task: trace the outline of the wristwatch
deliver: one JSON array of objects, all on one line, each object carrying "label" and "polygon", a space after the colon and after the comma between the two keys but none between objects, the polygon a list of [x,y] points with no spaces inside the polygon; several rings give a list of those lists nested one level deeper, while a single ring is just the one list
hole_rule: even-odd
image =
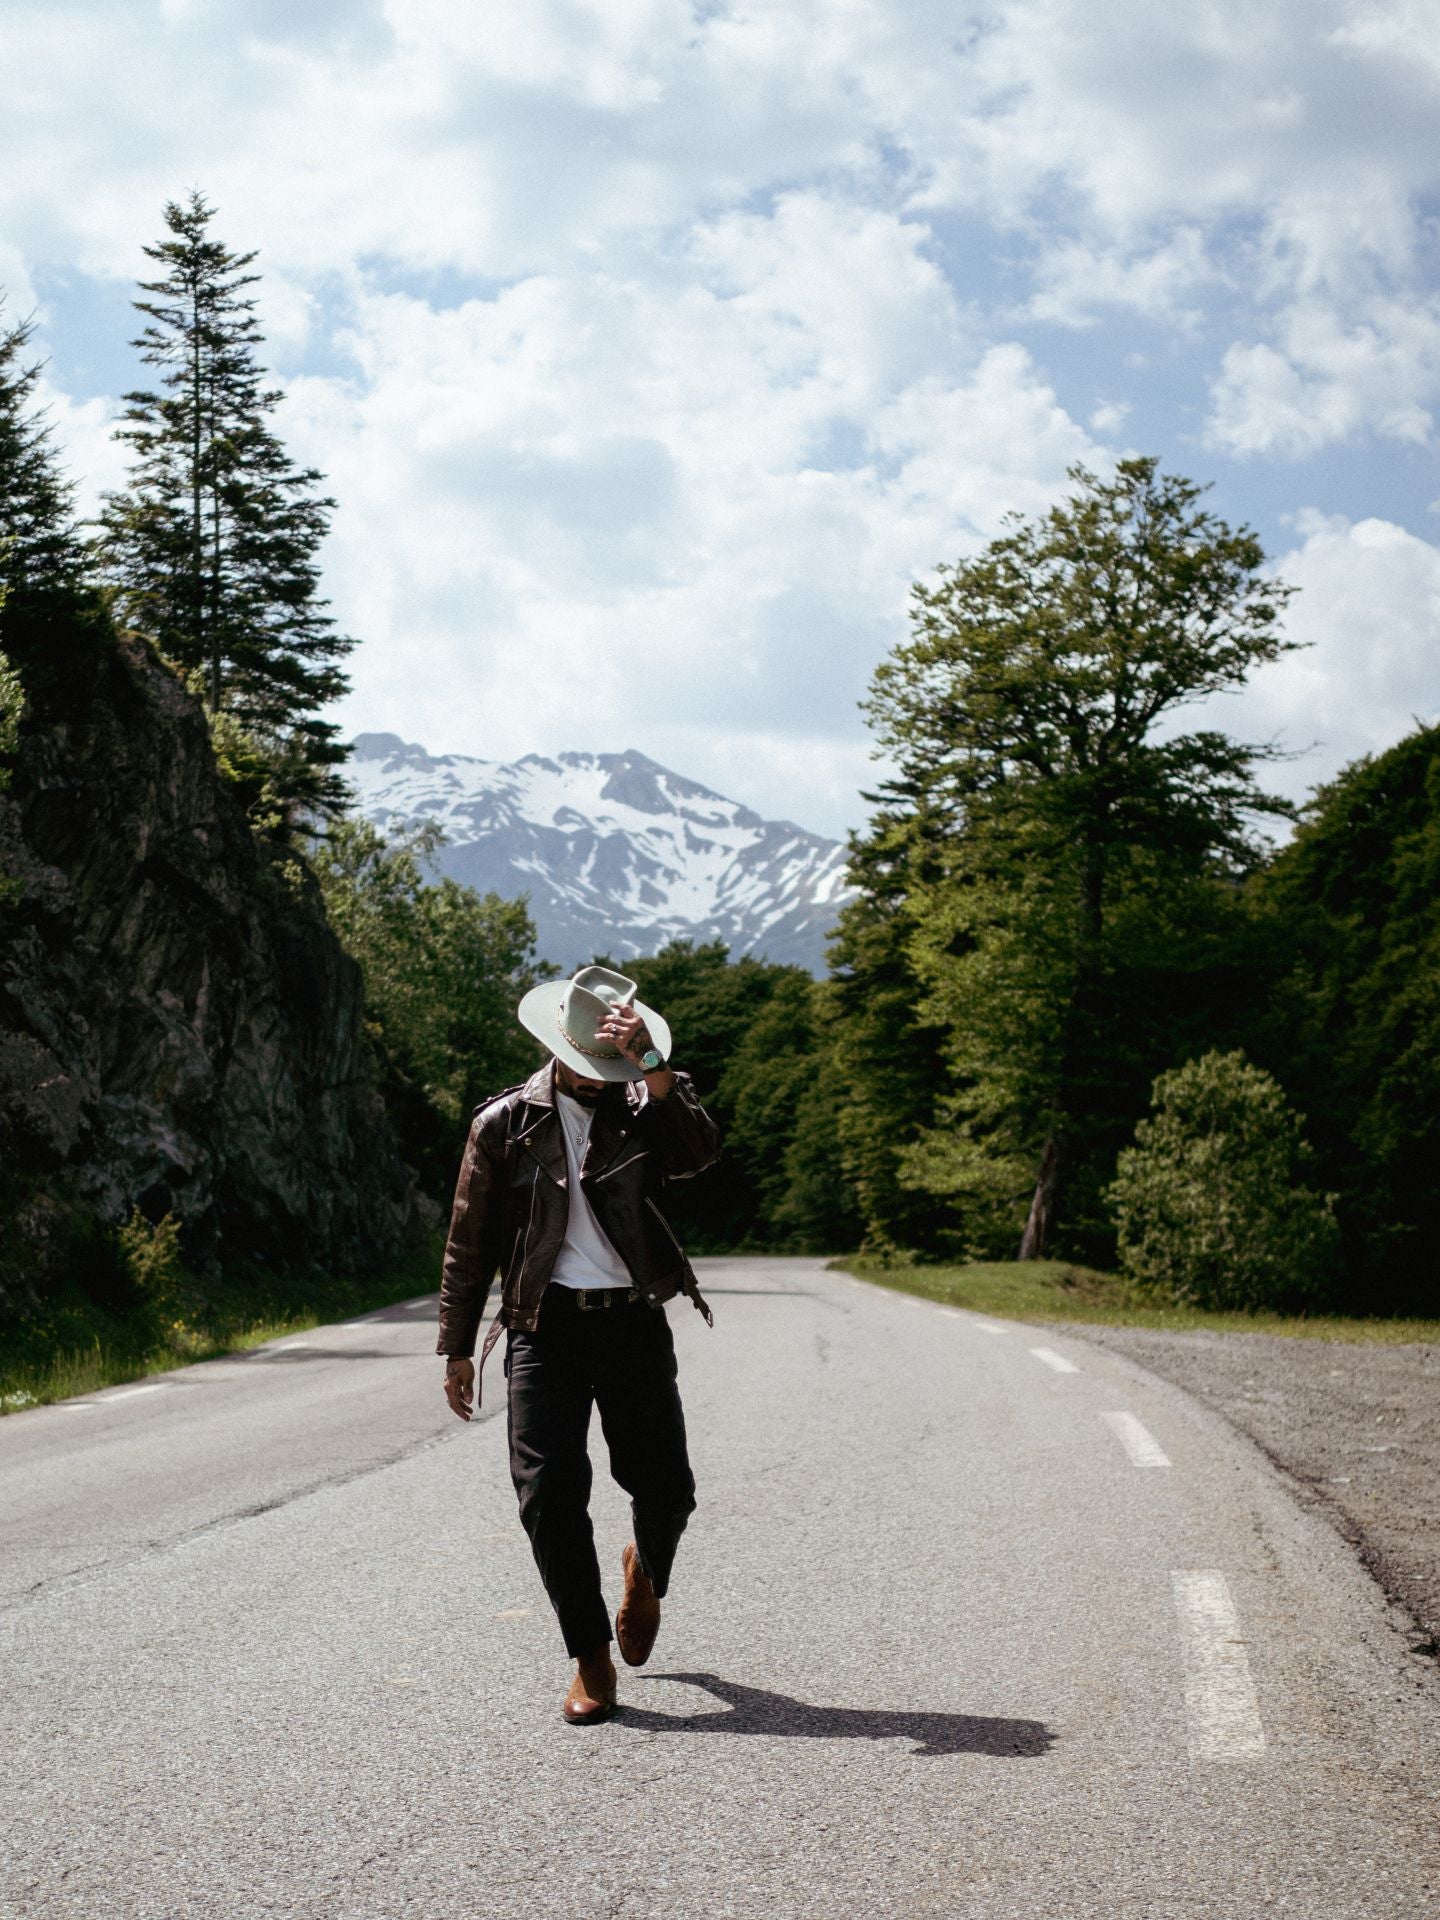
[{"label": "wristwatch", "polygon": [[665,1058],[652,1046],[640,1056],[639,1063],[644,1073],[650,1073],[658,1071],[666,1065]]}]

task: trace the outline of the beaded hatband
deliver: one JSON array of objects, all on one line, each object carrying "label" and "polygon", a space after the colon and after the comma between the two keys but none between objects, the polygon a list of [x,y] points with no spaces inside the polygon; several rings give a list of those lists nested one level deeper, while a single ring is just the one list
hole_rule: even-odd
[{"label": "beaded hatband", "polygon": [[562,1014],[563,1008],[557,1008],[556,1026],[558,1030],[567,1043],[587,1057],[603,1060],[620,1059],[627,1058],[613,1044],[608,1051],[592,1049],[575,1040],[564,1027]]}]

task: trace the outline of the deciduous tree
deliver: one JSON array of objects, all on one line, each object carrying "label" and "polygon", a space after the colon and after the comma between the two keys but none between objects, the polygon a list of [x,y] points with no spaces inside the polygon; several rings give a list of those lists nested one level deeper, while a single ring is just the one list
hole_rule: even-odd
[{"label": "deciduous tree", "polygon": [[1359,760],[1318,791],[1297,831],[1256,887],[1264,933],[1287,963],[1254,1044],[1307,1116],[1325,1184],[1337,1190],[1349,1303],[1364,1310],[1440,1314],[1440,865],[1440,725],[1420,728],[1384,753]]},{"label": "deciduous tree", "polygon": [[[1046,1254],[1078,1185],[1097,1211],[1094,1119],[1116,1108],[1116,1086],[1146,1081],[1157,1065],[1134,981],[1186,970],[1193,933],[1224,918],[1217,890],[1254,864],[1256,818],[1290,811],[1260,786],[1256,771],[1272,750],[1179,722],[1185,707],[1240,686],[1252,670],[1289,649],[1280,618],[1289,590],[1268,575],[1259,539],[1206,511],[1200,487],[1135,458],[1106,480],[1075,468],[1073,493],[1035,522],[1017,518],[979,554],[914,589],[913,634],[877,671],[867,708],[880,740],[945,829],[941,871],[912,901],[912,962],[928,990],[923,1015],[943,1029],[955,1093],[948,1124],[911,1151],[908,1178],[985,1211],[993,1223],[1012,1217],[1031,1167],[1021,1258]],[[1113,1110],[1104,1150],[1115,1150]]]},{"label": "deciduous tree", "polygon": [[515,1020],[515,1007],[525,991],[547,971],[534,959],[535,932],[525,900],[480,894],[448,878],[433,881],[427,871],[444,835],[430,822],[388,841],[369,822],[349,818],[334,825],[312,856],[330,919],[347,950],[363,969],[370,1028],[388,1065],[386,1096],[407,1158],[437,1198],[454,1177],[472,1105],[526,1076],[538,1062],[534,1043]]}]

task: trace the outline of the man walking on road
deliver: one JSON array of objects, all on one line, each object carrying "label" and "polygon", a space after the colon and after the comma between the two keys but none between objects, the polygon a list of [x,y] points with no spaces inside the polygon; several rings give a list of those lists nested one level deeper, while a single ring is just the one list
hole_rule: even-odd
[{"label": "man walking on road", "polygon": [[711,1321],[688,1262],[658,1203],[668,1182],[690,1178],[716,1159],[720,1137],[687,1078],[669,1065],[671,1037],[663,1018],[637,1001],[634,981],[595,965],[564,981],[546,982],[523,997],[517,1016],[554,1056],[529,1079],[476,1109],[454,1199],[442,1281],[438,1351],[446,1356],[445,1394],[454,1413],[467,1421],[479,1397],[474,1344],[494,1273],[502,1274],[501,1304],[481,1352],[481,1370],[502,1326],[506,1328],[510,1465],[523,1523],[576,1671],[562,1710],[573,1725],[604,1720],[617,1704],[610,1629],[588,1510],[591,1473],[586,1437],[593,1403],[598,1406],[613,1477],[631,1495],[635,1537],[622,1554],[624,1587],[614,1632],[626,1663],[641,1666],[653,1647],[675,1551],[695,1502],[666,1301],[681,1291]]}]

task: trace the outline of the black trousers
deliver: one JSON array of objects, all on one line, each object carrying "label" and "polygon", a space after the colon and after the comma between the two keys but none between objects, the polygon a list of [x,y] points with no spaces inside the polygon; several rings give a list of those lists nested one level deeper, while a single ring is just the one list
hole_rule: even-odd
[{"label": "black trousers", "polygon": [[658,1596],[666,1592],[676,1548],[695,1504],[671,1330],[664,1312],[640,1302],[582,1311],[572,1290],[551,1284],[544,1295],[536,1331],[508,1331],[506,1357],[510,1464],[522,1519],[570,1656],[588,1654],[612,1638],[588,1510],[592,1474],[586,1439],[593,1405],[598,1406],[612,1476],[631,1497],[637,1555]]}]

